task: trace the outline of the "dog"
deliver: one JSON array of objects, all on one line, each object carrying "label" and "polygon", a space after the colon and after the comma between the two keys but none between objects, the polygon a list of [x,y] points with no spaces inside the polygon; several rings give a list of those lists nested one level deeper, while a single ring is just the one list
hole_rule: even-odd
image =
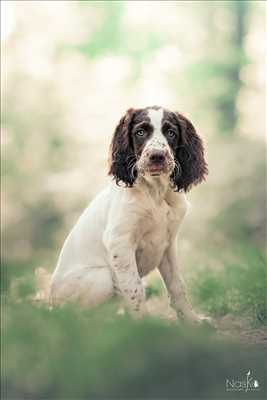
[{"label": "dog", "polygon": [[145,296],[142,278],[154,269],[158,269],[166,286],[171,302],[179,318],[189,322],[201,322],[205,317],[197,314],[190,303],[177,259],[177,234],[179,227],[187,212],[189,204],[185,193],[205,179],[208,172],[207,164],[204,158],[203,142],[190,121],[183,115],[158,106],[137,109],[130,108],[119,122],[115,130],[110,147],[109,174],[114,179],[99,193],[85,210],[68,236],[61,251],[57,265],[52,277],[50,298],[53,306],[75,301],[85,307],[95,306],[118,294],[122,297],[128,313],[136,319],[147,315]]}]

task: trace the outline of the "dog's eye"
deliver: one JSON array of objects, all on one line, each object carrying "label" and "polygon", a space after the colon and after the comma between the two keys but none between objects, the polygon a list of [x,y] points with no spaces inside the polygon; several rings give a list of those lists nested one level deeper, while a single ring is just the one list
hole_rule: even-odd
[{"label": "dog's eye", "polygon": [[168,137],[173,138],[176,134],[176,132],[172,129],[168,129],[167,134]]},{"label": "dog's eye", "polygon": [[140,129],[136,131],[136,135],[142,137],[145,135],[145,131],[142,129]]}]

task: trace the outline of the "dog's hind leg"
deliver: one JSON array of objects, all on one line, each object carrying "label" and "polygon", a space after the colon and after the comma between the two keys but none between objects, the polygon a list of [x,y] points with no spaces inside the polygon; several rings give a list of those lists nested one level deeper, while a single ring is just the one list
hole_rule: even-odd
[{"label": "dog's hind leg", "polygon": [[114,290],[111,272],[108,267],[78,267],[62,275],[58,276],[56,275],[52,277],[50,296],[50,302],[52,306],[62,305],[68,303],[77,303],[84,307],[93,307],[105,301],[113,296]]}]

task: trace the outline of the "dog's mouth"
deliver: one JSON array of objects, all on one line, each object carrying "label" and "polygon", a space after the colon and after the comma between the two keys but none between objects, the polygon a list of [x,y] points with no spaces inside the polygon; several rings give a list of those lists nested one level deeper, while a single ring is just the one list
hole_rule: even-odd
[{"label": "dog's mouth", "polygon": [[162,174],[171,174],[174,169],[175,165],[173,161],[171,160],[166,160],[162,163],[154,163],[147,166],[146,171],[150,176],[158,176]]},{"label": "dog's mouth", "polygon": [[164,165],[154,164],[156,165],[152,165],[148,167],[148,173],[152,176],[158,176],[162,173],[164,173],[166,169]]},{"label": "dog's mouth", "polygon": [[164,162],[155,162],[153,163],[149,162],[145,162],[141,160],[137,163],[137,170],[143,175],[148,175],[152,177],[156,177],[165,174],[171,174],[174,169],[175,165],[173,161],[174,160],[164,160]]}]

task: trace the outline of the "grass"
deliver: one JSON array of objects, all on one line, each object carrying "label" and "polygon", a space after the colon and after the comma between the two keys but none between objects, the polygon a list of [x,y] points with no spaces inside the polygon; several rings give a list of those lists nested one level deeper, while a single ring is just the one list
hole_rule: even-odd
[{"label": "grass", "polygon": [[[4,280],[2,326],[3,333],[2,350],[2,376],[3,380],[2,399],[104,399],[108,398],[125,399],[132,398],[153,399],[157,398],[194,399],[226,399],[233,398],[225,389],[225,379],[245,379],[245,375],[249,369],[261,384],[261,390],[253,393],[253,398],[264,398],[264,387],[266,367],[265,354],[259,346],[247,346],[224,342],[217,339],[213,332],[207,328],[187,327],[178,323],[167,323],[153,317],[137,322],[116,314],[117,302],[111,302],[91,311],[80,311],[70,306],[50,311],[44,307],[38,307],[29,301],[29,295],[33,290],[33,279],[28,279],[21,269],[11,268]],[[235,257],[231,260],[229,256],[223,268],[198,268],[190,280],[193,300],[197,306],[215,316],[223,315],[229,313],[240,315],[253,315],[258,324],[266,323],[265,304],[265,266],[264,259],[260,252],[247,246],[235,252]],[[146,290],[148,297],[161,295],[162,285],[158,282],[154,282]],[[235,399],[244,397],[244,392],[235,392]]]},{"label": "grass", "polygon": [[266,282],[266,261],[261,251],[248,246],[244,246],[235,249],[235,257],[231,260],[226,260],[222,268],[201,267],[192,278],[191,287],[194,303],[215,316],[221,316],[230,313],[238,315],[250,315],[255,324],[267,324]]},{"label": "grass", "polygon": [[[51,311],[44,308],[38,308],[26,302],[14,303],[7,300],[3,321],[3,394],[2,399],[91,399],[118,398],[122,399],[135,398],[189,398],[218,399],[226,398],[225,383],[226,378],[243,377],[249,368],[260,382],[264,382],[264,355],[259,348],[246,348],[236,345],[218,342],[206,328],[190,329],[178,324],[167,324],[154,318],[136,322],[126,317],[115,317],[114,304],[107,304],[95,310],[83,312],[67,307]],[[262,392],[254,392],[252,398],[261,398]],[[236,398],[242,397],[242,393],[236,393]]]}]

